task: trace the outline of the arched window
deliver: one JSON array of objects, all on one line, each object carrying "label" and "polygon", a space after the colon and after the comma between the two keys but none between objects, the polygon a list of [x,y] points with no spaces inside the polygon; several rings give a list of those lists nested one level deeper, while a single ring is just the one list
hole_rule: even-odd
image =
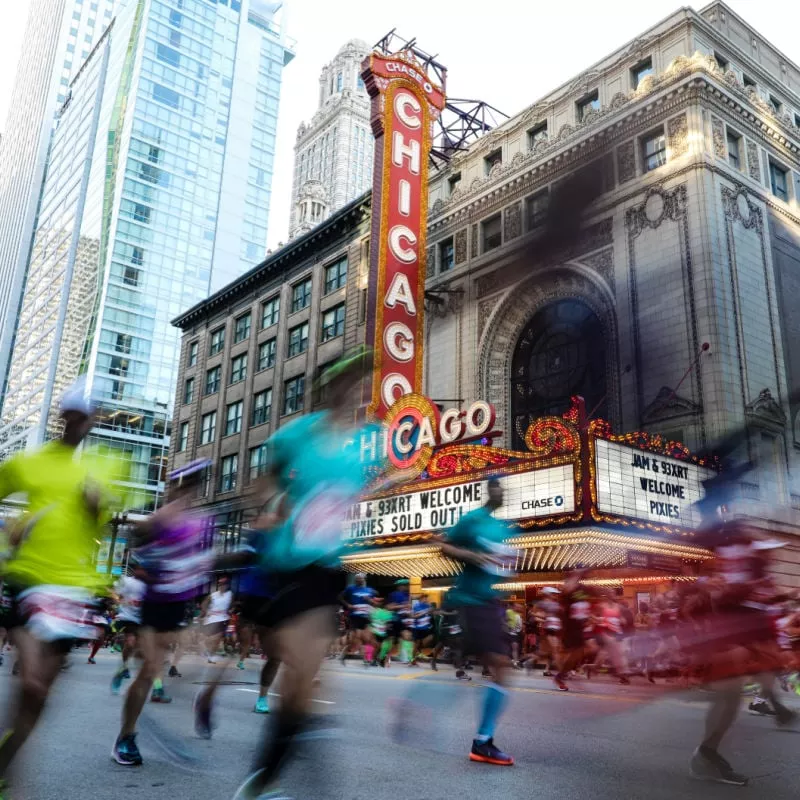
[{"label": "arched window", "polygon": [[511,378],[511,398],[512,446],[516,449],[524,449],[524,433],[531,421],[539,417],[560,414],[568,409],[571,395],[579,394],[585,398],[587,412],[594,410],[594,416],[605,417],[607,413],[606,391],[606,347],[601,322],[594,312],[581,300],[567,299],[551,303],[538,311],[523,331],[513,355]]}]

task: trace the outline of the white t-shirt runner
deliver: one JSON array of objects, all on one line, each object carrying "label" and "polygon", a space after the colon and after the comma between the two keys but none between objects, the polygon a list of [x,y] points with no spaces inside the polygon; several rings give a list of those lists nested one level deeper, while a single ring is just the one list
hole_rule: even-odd
[{"label": "white t-shirt runner", "polygon": [[210,600],[207,614],[206,623],[211,624],[225,622],[230,618],[230,609],[233,599],[233,594],[231,590],[223,592],[215,591],[210,596]]},{"label": "white t-shirt runner", "polygon": [[124,576],[117,582],[115,590],[120,599],[116,620],[137,623],[141,623],[141,607],[147,586],[143,581],[131,576]]}]

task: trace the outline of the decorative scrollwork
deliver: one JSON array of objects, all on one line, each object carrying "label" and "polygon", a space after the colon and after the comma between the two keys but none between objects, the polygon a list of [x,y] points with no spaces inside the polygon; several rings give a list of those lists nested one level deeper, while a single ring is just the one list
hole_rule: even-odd
[{"label": "decorative scrollwork", "polygon": [[537,458],[544,458],[562,455],[570,455],[577,457],[580,451],[580,434],[574,425],[563,418],[557,417],[544,417],[535,421],[530,425],[525,433],[524,440],[527,447]]},{"label": "decorative scrollwork", "polygon": [[482,445],[455,445],[443,448],[434,453],[427,465],[425,477],[434,479],[455,476],[467,473],[472,473],[508,464],[513,458],[509,453],[500,449]]}]

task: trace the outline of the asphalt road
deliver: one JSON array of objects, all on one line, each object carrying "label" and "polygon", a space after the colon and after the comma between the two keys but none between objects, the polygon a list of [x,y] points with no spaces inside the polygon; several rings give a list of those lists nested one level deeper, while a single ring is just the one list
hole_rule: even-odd
[{"label": "asphalt road", "polygon": [[[556,798],[560,800],[640,800],[744,798],[797,799],[800,782],[800,732],[777,730],[769,719],[743,714],[722,750],[739,770],[752,777],[749,787],[737,788],[699,783],[688,777],[688,758],[700,735],[705,708],[701,692],[656,694],[645,686],[618,687],[602,680],[577,685],[569,694],[558,694],[547,680],[517,675],[508,710],[497,733],[497,743],[517,758],[515,767],[503,768],[472,763],[466,758],[480,698],[478,677],[470,684],[456,683],[448,666],[435,675],[426,668],[414,670],[394,664],[389,670],[369,669],[351,661],[346,667],[326,664],[314,706],[315,713],[330,715],[340,731],[337,739],[314,744],[315,749],[292,763],[285,786],[299,800],[392,800]],[[203,677],[204,664],[190,659],[183,667],[184,677],[167,682],[175,702],[167,706],[148,704],[147,717],[187,746],[193,761],[182,769],[167,761],[155,738],[143,731],[138,740],[146,763],[141,768],[123,768],[110,760],[110,749],[116,735],[122,698],[111,696],[108,686],[116,659],[101,652],[96,666],[85,664],[86,650],[74,652],[72,669],[63,674],[42,725],[27,746],[14,779],[14,800],[93,800],[157,798],[172,800],[229,800],[248,767],[266,722],[252,713],[260,661],[252,658],[245,672],[231,670],[221,694],[214,740],[201,742],[191,734],[191,699]],[[399,702],[411,709],[399,743],[388,734]],[[0,670],[0,683],[12,684],[9,658]]]}]

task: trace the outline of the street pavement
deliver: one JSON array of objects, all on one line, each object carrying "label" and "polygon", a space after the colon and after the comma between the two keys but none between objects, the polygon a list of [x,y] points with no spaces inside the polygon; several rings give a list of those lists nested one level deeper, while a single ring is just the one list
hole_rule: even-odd
[{"label": "street pavement", "polygon": [[[314,712],[337,724],[338,738],[309,744],[306,756],[293,760],[285,786],[299,800],[446,800],[555,798],[559,800],[642,800],[742,798],[796,799],[800,794],[800,732],[776,729],[771,720],[743,713],[722,749],[737,769],[751,776],[750,786],[741,788],[700,783],[688,777],[688,759],[700,736],[705,709],[701,692],[654,692],[639,679],[630,687],[620,687],[605,679],[576,683],[569,694],[556,693],[546,679],[516,673],[509,706],[497,732],[497,743],[516,757],[516,766],[505,768],[473,763],[466,759],[480,700],[480,677],[469,684],[456,683],[451,668],[444,665],[438,673],[396,665],[387,670],[368,669],[353,660],[344,666],[327,662],[315,697]],[[176,767],[159,747],[159,740],[143,730],[138,740],[146,763],[140,768],[124,768],[111,761],[110,751],[117,733],[122,697],[111,696],[108,685],[117,660],[111,653],[101,653],[95,666],[86,664],[86,649],[72,653],[72,667],[63,674],[41,725],[24,751],[14,780],[13,800],[95,800],[155,798],[173,800],[228,800],[247,770],[267,722],[253,713],[261,660],[249,659],[246,671],[229,670],[221,694],[213,740],[197,740],[192,733],[191,701],[203,678],[205,663],[191,657],[182,665],[183,679],[168,679],[166,684],[175,701],[170,705],[147,704],[146,718],[190,749],[191,761]],[[6,695],[13,681],[8,657],[0,672]],[[391,727],[398,718],[408,720],[399,730]],[[280,695],[280,675],[274,690]]]}]

